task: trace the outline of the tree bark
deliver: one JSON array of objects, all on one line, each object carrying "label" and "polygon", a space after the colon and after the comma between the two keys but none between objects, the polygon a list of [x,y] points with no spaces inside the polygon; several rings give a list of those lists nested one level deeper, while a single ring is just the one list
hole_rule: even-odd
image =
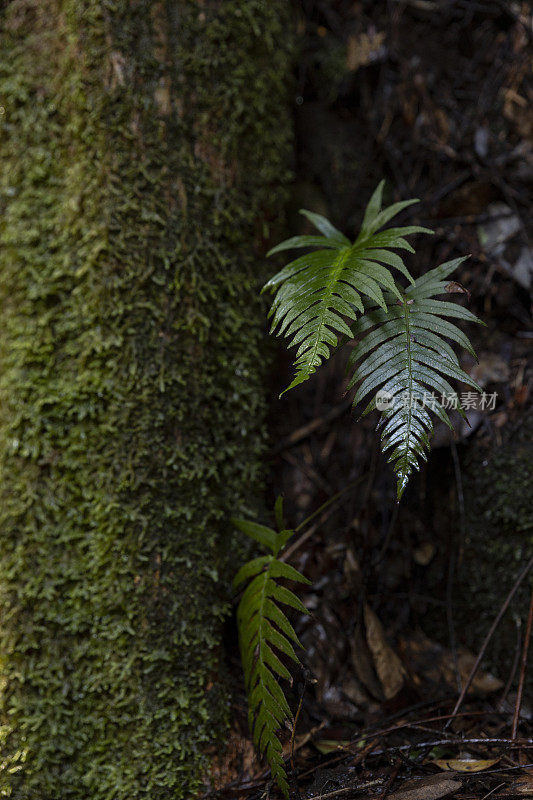
[{"label": "tree bark", "polygon": [[261,482],[263,396],[262,313],[257,297],[265,241],[283,203],[290,170],[291,132],[287,107],[291,50],[288,4],[281,0],[170,0],[152,3],[147,0],[11,0],[0,20],[0,309],[0,532],[0,705],[1,791],[42,800],[191,797],[201,781],[205,746],[222,730],[227,704],[216,653],[228,597],[225,587],[232,544],[227,518],[253,496]]}]

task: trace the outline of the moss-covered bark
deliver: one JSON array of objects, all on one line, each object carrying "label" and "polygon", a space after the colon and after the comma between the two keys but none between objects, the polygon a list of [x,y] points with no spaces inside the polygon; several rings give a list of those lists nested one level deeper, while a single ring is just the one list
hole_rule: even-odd
[{"label": "moss-covered bark", "polygon": [[[509,430],[503,429],[505,441],[501,446],[475,443],[463,462],[463,477],[466,519],[466,534],[456,586],[456,607],[455,620],[460,639],[476,652],[479,648],[516,578],[533,554],[533,413],[529,412]],[[529,604],[531,581],[531,576],[523,583],[488,647],[486,663],[506,682],[515,657],[517,640],[517,624],[525,625]],[[529,676],[529,687],[533,687],[531,670]]]},{"label": "moss-covered bark", "polygon": [[262,400],[260,341],[262,321],[255,298],[260,271],[258,255],[281,203],[288,176],[290,137],[286,107],[290,53],[288,9],[284,0],[176,0],[172,1],[12,0],[2,11],[0,38],[0,309],[0,607],[1,750],[0,795],[43,800],[191,797],[204,765],[200,754],[224,718],[225,699],[217,681],[216,649],[227,597],[224,583],[230,542],[226,518],[257,485],[260,474]]}]

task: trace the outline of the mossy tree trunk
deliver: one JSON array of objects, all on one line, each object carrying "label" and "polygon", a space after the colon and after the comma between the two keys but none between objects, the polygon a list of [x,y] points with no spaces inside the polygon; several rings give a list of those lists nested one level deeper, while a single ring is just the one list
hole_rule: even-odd
[{"label": "mossy tree trunk", "polygon": [[260,482],[263,408],[260,343],[263,321],[256,297],[264,241],[279,212],[289,175],[290,127],[287,102],[290,56],[290,21],[285,0],[132,0],[13,0],[4,5],[0,25],[0,538],[0,752],[0,794],[42,800],[192,797],[204,766],[201,751],[221,726],[227,702],[219,683],[216,653],[227,599],[228,519]]}]

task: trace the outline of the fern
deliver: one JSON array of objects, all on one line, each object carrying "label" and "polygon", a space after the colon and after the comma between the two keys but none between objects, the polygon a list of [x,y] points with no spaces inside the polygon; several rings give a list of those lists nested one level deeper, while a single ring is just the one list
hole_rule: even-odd
[{"label": "fern", "polygon": [[[348,389],[359,384],[353,403],[357,404],[372,394],[372,398],[363,412],[362,417],[375,408],[380,394],[382,409],[380,422],[382,451],[392,450],[388,460],[393,463],[397,478],[397,495],[400,500],[413,468],[418,469],[418,457],[425,459],[433,427],[428,408],[452,429],[450,420],[441,398],[445,394],[448,403],[464,414],[457,396],[447,379],[456,379],[480,391],[480,387],[461,369],[457,357],[447,340],[458,343],[475,356],[472,346],[463,332],[446,318],[453,318],[476,323],[482,322],[465,308],[433,297],[448,291],[445,279],[466,259],[458,258],[433,269],[415,281],[386,312],[376,305],[352,325],[351,334],[362,337],[349,358],[349,367],[355,368]],[[391,294],[389,301],[395,301]]]},{"label": "fern", "polygon": [[358,312],[364,313],[362,294],[386,310],[383,288],[400,300],[400,295],[389,267],[394,268],[413,281],[401,258],[393,249],[415,252],[404,237],[419,232],[432,232],[418,226],[398,227],[379,232],[381,228],[403,209],[419,201],[407,200],[381,209],[384,180],[375,191],[366,209],[360,233],[352,243],[323,216],[305,210],[301,211],[322,234],[292,237],[273,248],[268,255],[296,248],[318,248],[293,260],[267,282],[263,289],[276,291],[269,317],[273,317],[271,331],[290,339],[289,346],[298,346],[295,361],[296,374],[287,391],[307,380],[337,345],[339,334],[352,336],[345,319],[355,320]]},{"label": "fern", "polygon": [[279,604],[289,605],[303,613],[309,613],[294,593],[278,583],[279,578],[306,583],[310,582],[295,569],[278,559],[278,555],[295,531],[283,529],[281,497],[276,503],[276,516],[279,532],[247,520],[232,520],[235,526],[270,551],[267,555],[260,556],[245,564],[237,573],[233,582],[234,588],[241,587],[246,581],[250,581],[241,598],[237,612],[240,647],[249,707],[249,722],[255,745],[266,755],[273,776],[285,796],[288,797],[288,783],[282,755],[282,746],[277,733],[286,720],[292,720],[291,711],[279,683],[279,677],[291,681],[289,672],[276,653],[277,650],[294,661],[299,662],[293,646],[301,646],[293,628]]},{"label": "fern", "polygon": [[[443,264],[414,281],[394,248],[414,252],[404,237],[415,232],[433,232],[417,226],[379,230],[400,211],[417,200],[404,201],[381,210],[383,181],[374,193],[366,209],[361,230],[353,244],[324,217],[307,211],[302,212],[317,228],[321,235],[292,237],[270,251],[270,255],[293,248],[319,248],[289,263],[263,287],[276,292],[271,311],[273,331],[290,339],[290,346],[298,346],[295,363],[296,375],[286,391],[306,380],[339,344],[338,339],[360,337],[351,354],[348,367],[354,371],[348,388],[357,386],[354,405],[370,397],[362,416],[379,407],[382,450],[389,453],[397,478],[397,495],[400,500],[413,469],[419,469],[419,458],[425,458],[433,428],[431,412],[452,428],[445,406],[449,403],[465,415],[449,380],[458,380],[481,392],[480,388],[462,368],[450,342],[458,344],[476,356],[467,337],[449,318],[480,323],[470,310],[435,297],[452,289],[445,279],[464,261],[463,257]],[[248,581],[237,610],[240,646],[249,706],[249,721],[256,747],[266,754],[274,778],[287,798],[289,793],[278,730],[292,716],[278,678],[290,679],[290,673],[280,659],[280,653],[297,662],[294,645],[300,646],[295,632],[279,604],[289,605],[304,613],[308,612],[294,593],[278,583],[279,578],[309,583],[302,575],[277,557],[294,532],[283,527],[281,500],[276,501],[277,531],[249,521],[234,520],[235,526],[270,551],[244,565],[233,580],[236,589]],[[398,285],[388,267],[393,267],[410,281],[407,290]],[[387,399],[385,406],[378,404],[379,396]]]}]

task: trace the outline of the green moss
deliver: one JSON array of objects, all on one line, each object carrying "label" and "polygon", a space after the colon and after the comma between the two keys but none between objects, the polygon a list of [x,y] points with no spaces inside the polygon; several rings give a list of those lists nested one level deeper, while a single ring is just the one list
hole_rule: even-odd
[{"label": "green moss", "polygon": [[[528,414],[500,447],[477,444],[471,449],[463,467],[466,520],[466,538],[456,583],[455,606],[456,625],[460,637],[473,651],[477,651],[521,569],[533,553],[533,499],[531,489],[533,482],[533,415]],[[506,682],[516,651],[516,624],[521,618],[525,625],[529,600],[529,585],[525,581],[493,638],[488,651],[487,664]]]},{"label": "green moss", "polygon": [[226,712],[217,663],[220,623],[227,609],[226,579],[232,542],[226,519],[260,485],[263,417],[261,331],[256,289],[263,275],[260,257],[269,222],[276,222],[289,176],[290,135],[286,111],[290,45],[288,10],[283,0],[239,2],[116,2],[27,0],[10,5],[2,21],[0,79],[1,131],[0,220],[0,526],[2,533],[0,659],[0,795],[43,800],[190,797],[200,782],[204,748],[220,730]]}]

